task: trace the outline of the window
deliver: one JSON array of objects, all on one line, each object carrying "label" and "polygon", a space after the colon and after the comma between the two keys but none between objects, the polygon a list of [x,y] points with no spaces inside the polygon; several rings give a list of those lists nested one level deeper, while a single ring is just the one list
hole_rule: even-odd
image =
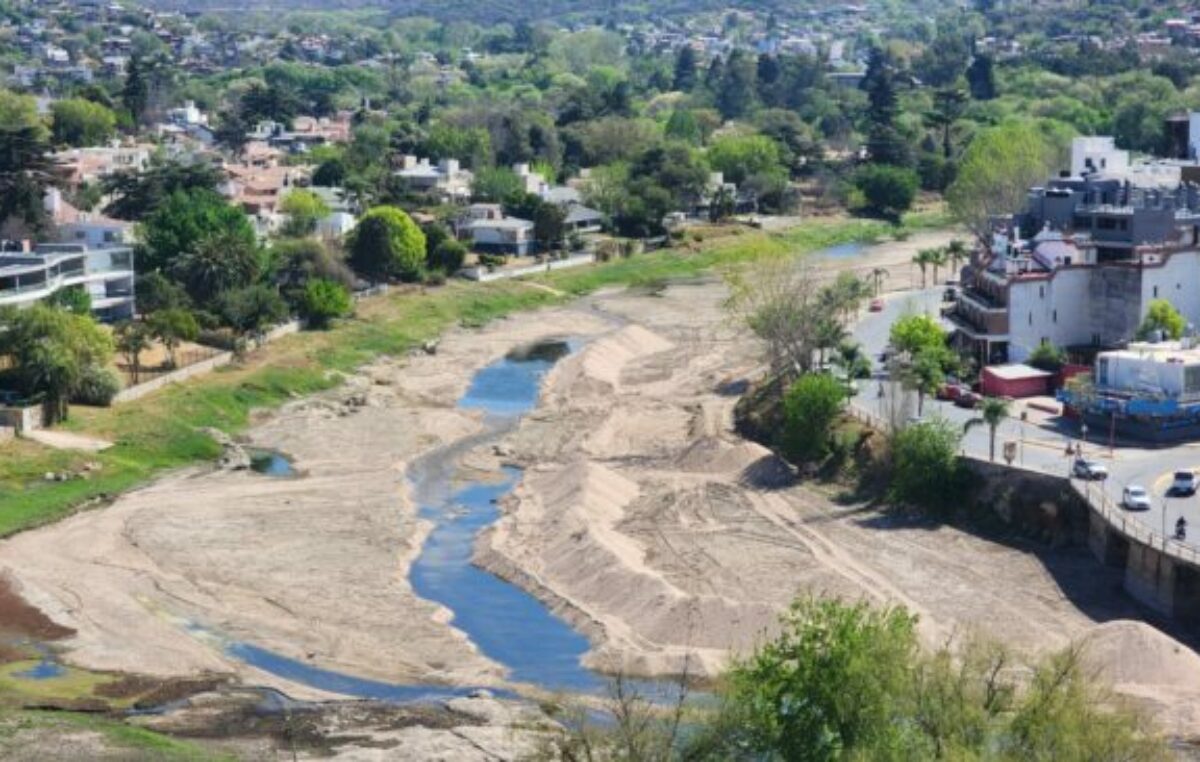
[{"label": "window", "polygon": [[1052,310],[1052,322],[1057,323],[1057,309]]},{"label": "window", "polygon": [[1028,315],[1028,323],[1031,327],[1033,323],[1032,318],[1032,313],[1031,311]]},{"label": "window", "polygon": [[1157,285],[1153,287],[1153,297],[1156,298],[1159,296],[1159,289]]},{"label": "window", "polygon": [[1039,298],[1044,299],[1045,297],[1045,291],[1044,286],[1039,286]]}]

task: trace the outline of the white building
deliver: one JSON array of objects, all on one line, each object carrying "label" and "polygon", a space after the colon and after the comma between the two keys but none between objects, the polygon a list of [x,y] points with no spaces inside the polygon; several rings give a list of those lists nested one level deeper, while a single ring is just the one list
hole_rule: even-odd
[{"label": "white building", "polygon": [[406,155],[401,158],[401,167],[394,173],[414,192],[436,194],[447,201],[458,202],[465,202],[470,199],[474,175],[468,170],[462,169],[458,159],[442,159],[435,166],[430,160],[410,155]]},{"label": "white building", "polygon": [[1109,394],[1189,401],[1200,399],[1200,351],[1189,341],[1182,342],[1133,343],[1125,350],[1102,352],[1097,357],[1095,383],[1098,391]]},{"label": "white building", "polygon": [[534,226],[532,222],[519,218],[505,217],[499,204],[473,204],[468,210],[465,227],[471,238],[473,248],[480,252],[525,255],[533,252],[535,244],[533,237]]},{"label": "white building", "polygon": [[86,289],[91,298],[92,310],[97,319],[109,322],[132,318],[135,312],[134,289],[135,274],[132,248],[128,246],[111,246],[92,248],[84,244],[41,244],[34,251],[0,252],[0,306],[24,307],[45,299],[61,290],[74,287]]}]

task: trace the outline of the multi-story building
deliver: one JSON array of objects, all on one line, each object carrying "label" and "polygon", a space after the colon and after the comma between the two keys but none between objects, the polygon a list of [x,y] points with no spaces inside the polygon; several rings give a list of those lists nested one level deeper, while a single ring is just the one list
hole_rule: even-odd
[{"label": "multi-story building", "polygon": [[24,307],[47,298],[65,288],[83,288],[89,293],[93,312],[98,320],[113,322],[132,318],[135,312],[134,289],[135,272],[132,248],[124,244],[89,246],[86,242],[62,244],[42,244],[30,251],[0,252],[0,306]]},{"label": "multi-story building", "polygon": [[963,275],[962,287],[950,317],[957,327],[958,342],[984,364],[1007,361],[1022,362],[1042,343],[1093,351],[1121,346],[1133,339],[1151,300],[1168,299],[1190,322],[1200,325],[1200,187],[1188,182],[1197,167],[1179,162],[1130,163],[1124,153],[1091,138],[1076,141],[1072,166],[1085,171],[1056,179],[1030,191],[1024,212],[997,222],[990,247],[977,249]]}]

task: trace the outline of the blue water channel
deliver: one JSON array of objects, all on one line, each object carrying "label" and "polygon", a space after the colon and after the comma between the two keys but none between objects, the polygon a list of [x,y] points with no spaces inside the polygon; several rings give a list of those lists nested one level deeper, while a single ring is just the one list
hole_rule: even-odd
[{"label": "blue water channel", "polygon": [[[485,411],[485,432],[423,456],[411,465],[409,473],[421,516],[435,525],[409,575],[417,595],[445,606],[453,612],[453,626],[465,633],[483,654],[507,668],[513,681],[530,683],[551,691],[597,692],[606,683],[579,663],[588,648],[588,641],[533,596],[471,564],[473,547],[479,533],[500,518],[497,502],[518,483],[521,469],[505,466],[495,479],[456,486],[459,457],[471,448],[489,443],[515,427],[521,416],[536,406],[542,379],[557,360],[573,351],[572,345],[562,340],[525,347],[478,371],[458,407]],[[262,670],[304,685],[341,694],[381,700],[404,701],[451,697],[469,693],[472,689],[381,683],[320,669],[241,641],[227,646],[227,653]]]},{"label": "blue water channel", "polygon": [[863,253],[871,245],[863,242],[849,242],[828,247],[813,253],[817,256],[821,256],[832,259],[847,259],[855,257]]}]

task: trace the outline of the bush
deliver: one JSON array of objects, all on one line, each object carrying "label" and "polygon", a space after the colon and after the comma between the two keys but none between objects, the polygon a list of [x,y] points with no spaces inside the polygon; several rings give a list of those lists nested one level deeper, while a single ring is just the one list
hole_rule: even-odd
[{"label": "bush", "polygon": [[959,428],[943,418],[936,417],[907,427],[895,434],[892,443],[892,477],[890,498],[898,503],[929,509],[938,513],[943,513],[953,508],[961,494],[964,478],[957,459],[962,434]]},{"label": "bush", "polygon": [[1058,373],[1067,362],[1066,351],[1046,342],[1041,344],[1030,354],[1028,362],[1031,366],[1050,373]]},{"label": "bush", "polygon": [[121,381],[114,371],[106,367],[91,365],[84,369],[73,394],[73,402],[80,404],[101,407],[109,406],[122,387]]},{"label": "bush", "polygon": [[898,220],[902,214],[910,209],[915,198],[919,183],[917,175],[911,170],[887,165],[873,164],[864,167],[857,172],[854,178],[854,185],[863,195],[867,211],[889,219]]},{"label": "bush", "polygon": [[824,457],[829,452],[829,437],[832,424],[841,410],[845,397],[844,385],[827,373],[814,373],[802,377],[786,391],[783,401],[783,421],[781,444],[784,453],[789,459],[799,462],[811,462]]},{"label": "bush", "polygon": [[480,264],[484,265],[485,267],[492,268],[504,265],[507,260],[506,256],[502,254],[483,253],[478,256]]},{"label": "bush", "polygon": [[329,280],[315,279],[309,281],[304,288],[299,307],[300,314],[310,328],[325,329],[333,319],[343,317],[351,312],[352,302],[349,291],[342,284]]},{"label": "bush", "polygon": [[446,238],[437,244],[427,257],[427,265],[430,269],[438,270],[447,275],[452,275],[462,269],[467,253],[466,246],[451,238]]}]

